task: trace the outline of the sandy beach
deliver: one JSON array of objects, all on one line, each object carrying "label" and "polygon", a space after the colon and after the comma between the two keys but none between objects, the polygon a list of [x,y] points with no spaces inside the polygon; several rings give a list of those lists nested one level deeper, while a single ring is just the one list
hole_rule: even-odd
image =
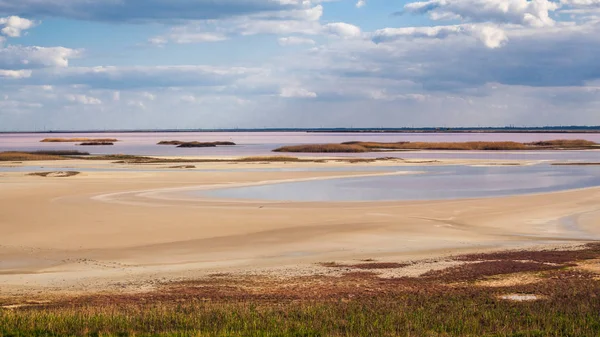
[{"label": "sandy beach", "polygon": [[[237,273],[279,273],[285,275],[322,272],[316,264],[331,261],[355,261],[361,259],[374,259],[397,262],[433,259],[461,253],[580,244],[600,237],[600,187],[543,194],[475,199],[431,201],[365,202],[284,202],[252,200],[216,200],[190,197],[185,190],[350,176],[382,174],[407,174],[401,171],[366,172],[359,169],[343,171],[254,172],[226,171],[232,168],[353,166],[346,163],[208,163],[196,166],[204,170],[160,171],[166,165],[120,165],[103,162],[72,160],[62,162],[31,162],[26,165],[42,166],[51,171],[56,167],[78,169],[95,167],[100,171],[85,171],[76,176],[65,178],[29,176],[25,172],[0,172],[0,287],[4,294],[22,294],[32,290],[66,292],[120,290],[143,290],[153,280],[177,280],[200,277],[220,272]],[[480,160],[459,162],[468,165],[498,165]],[[448,164],[440,161],[433,163],[402,163],[409,166]],[[4,162],[3,166],[18,166],[23,164]],[[360,166],[374,165],[383,166],[389,164],[371,163]],[[118,167],[122,171],[101,171]]]}]

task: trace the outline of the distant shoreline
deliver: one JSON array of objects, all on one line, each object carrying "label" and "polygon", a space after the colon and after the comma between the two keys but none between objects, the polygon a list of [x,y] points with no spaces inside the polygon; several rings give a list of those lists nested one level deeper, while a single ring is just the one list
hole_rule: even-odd
[{"label": "distant shoreline", "polygon": [[567,134],[574,133],[600,133],[600,126],[579,126],[553,127],[527,127],[523,128],[505,127],[492,127],[474,128],[462,127],[454,128],[438,127],[416,128],[275,128],[253,129],[180,129],[176,130],[172,129],[152,130],[64,130],[42,131],[0,131],[0,134],[75,134],[98,133],[204,133],[227,132],[227,133],[272,132],[294,132],[317,133],[397,133],[401,134],[410,133],[563,133]]}]

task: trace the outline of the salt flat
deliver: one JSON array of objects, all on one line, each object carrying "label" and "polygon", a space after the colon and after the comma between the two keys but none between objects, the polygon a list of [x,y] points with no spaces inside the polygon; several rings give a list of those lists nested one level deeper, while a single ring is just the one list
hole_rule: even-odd
[{"label": "salt flat", "polygon": [[[128,283],[133,291],[150,281],[190,278],[221,272],[254,272],[262,270],[279,270],[283,273],[305,272],[317,263],[335,260],[378,259],[399,261],[424,259],[468,252],[574,244],[600,238],[600,187],[544,194],[475,199],[431,201],[342,202],[281,202],[275,201],[193,198],[181,192],[191,188],[208,188],[338,177],[402,173],[353,170],[339,171],[231,171],[230,168],[298,168],[346,166],[352,168],[352,164],[332,163],[305,163],[235,164],[201,164],[212,171],[162,170],[160,165],[128,166],[122,171],[87,171],[69,178],[48,178],[28,176],[23,172],[3,172],[0,176],[0,287],[3,292],[20,292],[33,290],[56,291],[108,290]],[[73,161],[28,163],[46,167],[69,165],[72,169],[124,167],[110,162]],[[559,220],[569,216],[575,217],[575,224],[565,225]],[[479,161],[460,161],[467,165],[483,163]],[[405,165],[439,165],[443,163]]]}]

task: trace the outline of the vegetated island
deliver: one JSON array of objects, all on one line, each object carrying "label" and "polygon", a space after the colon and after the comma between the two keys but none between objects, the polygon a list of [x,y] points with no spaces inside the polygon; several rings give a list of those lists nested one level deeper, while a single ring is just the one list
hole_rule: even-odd
[{"label": "vegetated island", "polygon": [[187,142],[174,140],[172,141],[161,141],[156,145],[174,145],[177,147],[184,148],[207,147],[228,146],[232,146],[236,145],[236,143],[228,141],[201,142],[195,141]]},{"label": "vegetated island", "polygon": [[84,146],[107,146],[114,145],[114,143],[113,142],[97,141],[94,141],[90,142],[83,142],[77,145]]},{"label": "vegetated island", "polygon": [[0,162],[5,161],[34,161],[57,160],[64,160],[76,158],[80,158],[82,156],[88,156],[91,154],[87,152],[78,151],[74,150],[46,150],[42,151],[21,152],[15,151],[0,152]]},{"label": "vegetated island", "polygon": [[385,151],[402,150],[408,151],[415,150],[455,150],[459,151],[472,150],[577,150],[600,149],[600,144],[591,141],[578,139],[574,140],[553,140],[523,143],[509,141],[489,142],[484,141],[468,142],[393,142],[389,143],[377,142],[362,142],[358,141],[346,142],[339,144],[313,144],[285,146],[272,150],[275,152],[319,153],[353,153]]},{"label": "vegetated island", "polygon": [[118,142],[118,139],[110,138],[46,138],[39,141],[42,142],[67,142],[86,143],[84,142],[93,143],[111,143]]},{"label": "vegetated island", "polygon": [[[227,159],[217,158],[165,158],[120,154],[106,155],[90,155],[86,152],[74,151],[50,151],[18,152],[10,151],[8,152],[0,152],[0,162],[13,161],[45,161],[79,159],[105,161],[111,161],[115,164],[165,164],[198,163],[266,163],[280,162],[323,163],[332,161],[355,164],[360,163],[368,163],[392,161],[405,161],[401,158],[391,157],[367,158],[341,158],[331,159],[309,158],[301,158],[289,156],[253,156]],[[183,166],[176,168],[192,168]]]}]

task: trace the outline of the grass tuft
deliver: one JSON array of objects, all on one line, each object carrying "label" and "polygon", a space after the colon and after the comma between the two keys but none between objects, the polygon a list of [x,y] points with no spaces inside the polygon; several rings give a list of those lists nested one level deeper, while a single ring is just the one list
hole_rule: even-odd
[{"label": "grass tuft", "polygon": [[76,171],[52,171],[48,172],[37,172],[26,174],[29,176],[50,177],[69,177],[74,176],[80,174],[80,172]]},{"label": "grass tuft", "polygon": [[356,153],[369,152],[366,148],[359,145],[337,144],[311,144],[307,145],[286,146],[273,150],[275,152],[288,152],[311,153]]}]

